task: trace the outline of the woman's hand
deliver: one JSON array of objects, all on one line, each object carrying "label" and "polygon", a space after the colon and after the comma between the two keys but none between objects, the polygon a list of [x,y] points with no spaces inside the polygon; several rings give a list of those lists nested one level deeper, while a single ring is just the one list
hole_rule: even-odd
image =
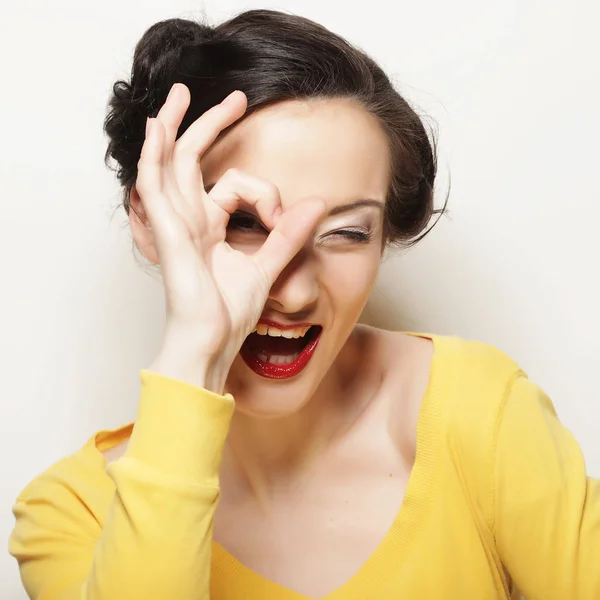
[{"label": "woman's hand", "polygon": [[[267,182],[234,170],[228,171],[207,194],[200,167],[200,158],[220,133],[244,114],[247,104],[245,95],[238,90],[198,118],[176,142],[176,134],[190,102],[190,91],[180,83],[174,85],[168,98],[155,119],[149,119],[138,168],[136,187],[152,231],[165,288],[167,317],[163,347],[152,368],[170,376],[183,379],[221,393],[230,367],[247,335],[252,331],[262,312],[271,287],[280,273],[302,246],[323,212],[323,202],[318,199],[308,199],[297,203],[283,215],[277,187]],[[226,244],[226,228],[230,215],[239,207],[240,201],[253,206],[262,222],[271,230],[262,247],[255,254],[247,255]]]}]

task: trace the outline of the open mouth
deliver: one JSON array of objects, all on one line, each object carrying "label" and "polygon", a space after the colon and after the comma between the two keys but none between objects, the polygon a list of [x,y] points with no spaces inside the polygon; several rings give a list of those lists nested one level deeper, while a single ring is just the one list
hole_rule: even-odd
[{"label": "open mouth", "polygon": [[260,323],[254,332],[247,337],[240,351],[240,355],[249,368],[259,375],[267,378],[280,379],[292,377],[298,374],[306,367],[316,348],[323,328],[319,325],[299,326],[283,328],[273,325]]}]

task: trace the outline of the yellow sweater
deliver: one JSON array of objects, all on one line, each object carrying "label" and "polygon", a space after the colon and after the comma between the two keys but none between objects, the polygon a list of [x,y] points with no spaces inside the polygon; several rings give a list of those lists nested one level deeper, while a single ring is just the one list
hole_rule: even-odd
[{"label": "yellow sweater", "polygon": [[[452,337],[432,336],[435,346],[430,382],[419,414],[416,459],[399,513],[378,548],[351,579],[325,598],[329,600],[479,600],[512,598],[515,583],[529,600],[600,600],[600,482],[587,477],[583,456],[571,434],[559,423],[550,400],[507,356],[489,346]],[[233,408],[233,399],[143,370],[139,410],[135,425],[96,434],[81,450],[55,464],[26,487],[15,504],[16,525],[10,540],[10,552],[18,559],[24,586],[34,600],[309,600],[251,571],[212,540],[212,522],[219,492],[218,467]],[[106,468],[101,452],[132,435],[126,454]]]}]

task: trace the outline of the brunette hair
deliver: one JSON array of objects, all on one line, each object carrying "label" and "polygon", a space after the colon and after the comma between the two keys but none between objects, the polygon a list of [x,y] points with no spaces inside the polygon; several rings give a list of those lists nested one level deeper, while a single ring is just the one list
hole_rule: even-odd
[{"label": "brunette hair", "polygon": [[348,98],[358,102],[379,121],[388,138],[392,172],[386,206],[384,234],[388,244],[413,244],[431,229],[425,230],[434,214],[445,212],[434,208],[434,184],[437,168],[435,137],[429,135],[420,117],[396,89],[384,71],[366,54],[326,28],[306,18],[270,10],[249,10],[214,27],[187,19],[170,19],[153,24],[142,36],[135,48],[130,81],[118,80],[113,87],[103,128],[109,140],[105,158],[106,164],[115,170],[123,189],[123,205],[128,214],[130,208],[129,195],[137,176],[137,167],[144,138],[146,118],[157,114],[173,84],[182,81],[191,91],[191,103],[178,132],[178,137],[204,112],[235,90],[242,90],[248,98],[248,108],[242,119],[256,111],[282,101],[321,98]]}]

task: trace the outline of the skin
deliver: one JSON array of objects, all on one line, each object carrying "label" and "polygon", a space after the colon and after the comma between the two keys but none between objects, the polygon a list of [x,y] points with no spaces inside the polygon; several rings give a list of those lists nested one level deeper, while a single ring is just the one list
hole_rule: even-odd
[{"label": "skin", "polygon": [[[350,579],[380,543],[399,510],[415,456],[417,415],[428,381],[433,351],[431,341],[356,325],[377,277],[384,240],[382,236],[383,210],[389,179],[388,142],[376,119],[347,98],[283,103],[255,113],[235,126],[203,155],[200,165],[207,190],[233,169],[238,182],[247,175],[277,186],[284,214],[304,198],[318,196],[326,207],[311,236],[273,284],[261,316],[282,324],[308,322],[323,325],[323,334],[312,360],[298,376],[285,380],[270,380],[254,374],[238,356],[229,371],[225,387],[237,401],[220,473],[221,495],[214,528],[214,539],[253,571],[311,598],[326,595]],[[267,236],[259,220],[244,218],[242,228],[234,216],[227,229],[227,243],[246,254],[257,253]],[[156,261],[151,239],[131,211],[133,236],[148,258]],[[347,230],[368,233],[368,240],[359,242],[340,233]],[[107,463],[124,453],[124,446],[106,452]],[[258,215],[252,207],[241,204],[239,210]],[[351,207],[352,203],[368,199],[373,203]],[[134,207],[141,208],[134,191],[131,198]]]}]

